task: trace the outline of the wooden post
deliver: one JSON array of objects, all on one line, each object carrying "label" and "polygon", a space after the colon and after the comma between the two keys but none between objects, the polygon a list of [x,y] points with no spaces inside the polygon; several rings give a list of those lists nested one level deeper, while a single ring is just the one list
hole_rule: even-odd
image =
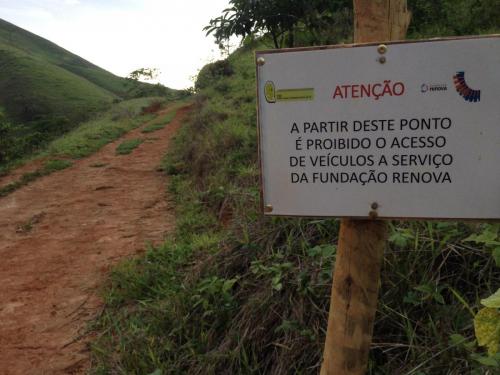
[{"label": "wooden post", "polygon": [[[370,346],[372,340],[374,320],[377,307],[381,265],[388,234],[387,222],[377,220],[357,220],[343,219],[341,224],[332,290],[327,332],[325,343],[321,375],[364,375],[366,371]],[[406,0],[354,0],[355,29],[354,34],[354,43],[379,42],[404,39],[410,20]]]},{"label": "wooden post", "polygon": [[330,309],[321,375],[361,375],[365,374],[372,337],[374,319],[377,306],[381,263],[387,238],[387,226],[386,222],[375,220],[352,220],[344,219],[341,224],[331,297]]}]

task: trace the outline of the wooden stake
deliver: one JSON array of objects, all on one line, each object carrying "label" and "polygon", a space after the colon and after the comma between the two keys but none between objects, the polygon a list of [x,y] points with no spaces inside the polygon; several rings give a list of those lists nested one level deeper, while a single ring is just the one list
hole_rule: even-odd
[{"label": "wooden stake", "polygon": [[325,345],[323,365],[321,371],[321,375],[361,375],[365,373],[372,336],[374,319],[377,305],[381,263],[387,238],[387,226],[386,222],[375,220],[352,220],[344,219],[341,224],[332,291],[327,334]]},{"label": "wooden stake", "polygon": [[[368,357],[372,338],[375,315],[377,307],[381,265],[388,234],[387,222],[376,220],[357,220],[343,219],[341,224],[331,297],[330,308],[321,375],[364,375],[367,369]],[[354,0],[355,25],[354,38],[355,43],[378,42],[404,39],[411,16],[407,9],[407,0]]]}]

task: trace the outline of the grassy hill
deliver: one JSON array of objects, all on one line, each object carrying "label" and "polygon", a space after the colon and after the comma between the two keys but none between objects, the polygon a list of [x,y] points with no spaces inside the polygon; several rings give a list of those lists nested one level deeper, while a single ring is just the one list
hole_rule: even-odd
[{"label": "grassy hill", "polygon": [[111,93],[120,97],[126,97],[130,96],[130,90],[136,85],[147,87],[152,85],[144,84],[136,84],[113,74],[64,49],[49,41],[30,32],[16,26],[6,21],[0,19],[0,48],[10,47],[41,61],[52,64],[83,78],[101,88]]},{"label": "grassy hill", "polygon": [[0,20],[0,39],[3,44],[13,46],[24,52],[37,57],[60,67],[86,79],[91,82],[119,96],[125,96],[129,85],[128,81],[109,72],[64,49],[49,41],[9,23],[5,21]]},{"label": "grassy hill", "polygon": [[112,103],[128,98],[147,96],[172,96],[176,91],[167,88],[133,81],[118,77],[45,39],[0,19],[0,136],[19,146],[15,149],[11,148],[10,154],[0,151],[0,165],[32,152],[51,139],[73,128],[79,123],[108,108]]},{"label": "grassy hill", "polygon": [[101,110],[109,106],[116,97],[116,95],[69,71],[13,47],[0,44],[0,104],[8,118],[14,121],[29,122],[62,116],[68,121],[78,121],[87,113]]}]

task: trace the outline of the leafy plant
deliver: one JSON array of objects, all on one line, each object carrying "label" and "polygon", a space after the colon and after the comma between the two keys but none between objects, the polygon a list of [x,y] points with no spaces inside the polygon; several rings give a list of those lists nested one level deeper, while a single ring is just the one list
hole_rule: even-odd
[{"label": "leafy plant", "polygon": [[231,0],[230,7],[224,10],[222,15],[217,18],[211,20],[209,25],[204,28],[208,35],[213,33],[217,43],[221,44],[225,40],[234,35],[243,38],[261,33],[270,36],[276,49],[284,46],[291,47],[295,46],[295,38],[297,33],[306,31],[312,36],[316,36],[334,22],[335,16],[344,10],[352,7],[351,1],[345,0],[326,1],[322,0],[299,0],[263,0],[259,1]]},{"label": "leafy plant", "polygon": [[481,233],[476,234],[472,234],[468,237],[463,240],[465,242],[472,242],[476,244],[484,246],[485,249],[491,251],[492,256],[495,261],[496,265],[500,267],[500,237],[499,233],[500,229],[500,224],[485,224],[483,229]]}]

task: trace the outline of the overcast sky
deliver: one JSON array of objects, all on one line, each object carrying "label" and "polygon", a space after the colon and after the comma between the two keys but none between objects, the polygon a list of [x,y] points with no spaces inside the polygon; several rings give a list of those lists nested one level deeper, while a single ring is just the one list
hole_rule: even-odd
[{"label": "overcast sky", "polygon": [[211,19],[220,15],[223,9],[228,7],[229,0],[30,0],[0,0],[0,18],[4,19],[47,39],[103,68],[123,77],[137,68],[148,67],[158,68],[161,72],[159,81],[169,87],[180,89],[192,86],[191,79],[203,65],[221,57],[212,36],[206,37],[202,29]]}]

